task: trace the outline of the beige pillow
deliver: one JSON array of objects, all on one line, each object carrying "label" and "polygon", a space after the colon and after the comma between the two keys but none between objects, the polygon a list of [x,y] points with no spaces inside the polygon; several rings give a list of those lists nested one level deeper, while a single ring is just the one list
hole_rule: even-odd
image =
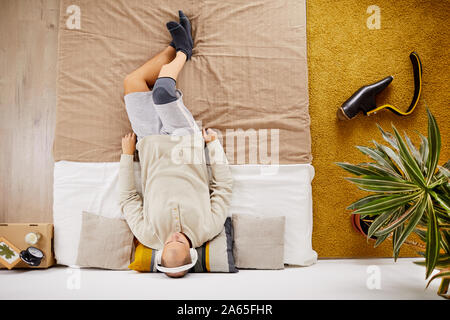
[{"label": "beige pillow", "polygon": [[284,269],[284,244],[285,216],[270,217],[266,217],[244,214],[232,214],[232,220],[234,235],[233,253],[235,260],[235,264],[237,268],[259,269]]},{"label": "beige pillow", "polygon": [[131,259],[133,240],[133,235],[125,220],[108,218],[87,212],[83,212],[77,260],[76,264],[81,267],[90,267],[108,269],[117,269],[115,270],[127,269]]}]

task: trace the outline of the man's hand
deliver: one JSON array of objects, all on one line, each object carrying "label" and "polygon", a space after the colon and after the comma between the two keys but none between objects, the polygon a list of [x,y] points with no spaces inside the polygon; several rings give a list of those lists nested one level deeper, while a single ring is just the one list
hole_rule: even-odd
[{"label": "man's hand", "polygon": [[206,143],[212,142],[213,141],[217,139],[217,133],[213,130],[209,128],[205,129],[203,129],[203,137]]},{"label": "man's hand", "polygon": [[122,137],[122,148],[123,154],[134,155],[136,147],[136,137],[135,133],[129,133]]}]

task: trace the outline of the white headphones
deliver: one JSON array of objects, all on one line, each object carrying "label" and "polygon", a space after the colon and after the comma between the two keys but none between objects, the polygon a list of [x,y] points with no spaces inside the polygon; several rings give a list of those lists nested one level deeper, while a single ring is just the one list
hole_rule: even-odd
[{"label": "white headphones", "polygon": [[174,273],[181,272],[187,270],[188,270],[194,266],[195,266],[196,262],[197,262],[198,256],[196,249],[192,248],[190,249],[191,263],[189,264],[184,265],[177,267],[169,268],[161,265],[162,254],[163,250],[158,250],[156,254],[156,266],[157,270],[166,273]]}]

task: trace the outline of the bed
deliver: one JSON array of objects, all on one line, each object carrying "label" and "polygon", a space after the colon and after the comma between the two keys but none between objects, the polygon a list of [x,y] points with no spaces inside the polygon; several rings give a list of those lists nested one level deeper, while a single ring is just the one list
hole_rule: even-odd
[{"label": "bed", "polygon": [[[312,265],[318,258],[311,245],[312,223],[311,181],[314,176],[311,151],[310,124],[308,108],[308,79],[306,49],[306,14],[305,1],[278,0],[189,1],[125,0],[61,0],[60,10],[57,85],[57,104],[55,138],[53,152],[55,161],[53,214],[55,230],[55,255],[59,264],[73,265],[76,257],[82,210],[113,218],[123,219],[116,200],[118,165],[121,151],[120,138],[131,129],[123,102],[123,78],[169,44],[170,36],[164,26],[167,21],[176,19],[179,8],[192,20],[194,44],[193,58],[186,65],[178,79],[177,86],[183,92],[184,100],[197,122],[217,130],[232,168],[232,173],[235,184],[232,203],[229,214],[286,215],[285,263],[295,265]],[[139,179],[139,164],[135,162],[136,179]]]}]

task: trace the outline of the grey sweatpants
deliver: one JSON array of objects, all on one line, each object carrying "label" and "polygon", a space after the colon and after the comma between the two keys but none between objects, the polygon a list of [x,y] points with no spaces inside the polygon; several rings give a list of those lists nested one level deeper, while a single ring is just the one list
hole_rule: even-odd
[{"label": "grey sweatpants", "polygon": [[175,83],[174,79],[160,78],[156,82],[152,91],[128,93],[124,98],[127,112],[133,130],[139,140],[149,135],[170,135],[181,136],[201,132],[190,112],[183,103],[183,93],[175,87]]}]

